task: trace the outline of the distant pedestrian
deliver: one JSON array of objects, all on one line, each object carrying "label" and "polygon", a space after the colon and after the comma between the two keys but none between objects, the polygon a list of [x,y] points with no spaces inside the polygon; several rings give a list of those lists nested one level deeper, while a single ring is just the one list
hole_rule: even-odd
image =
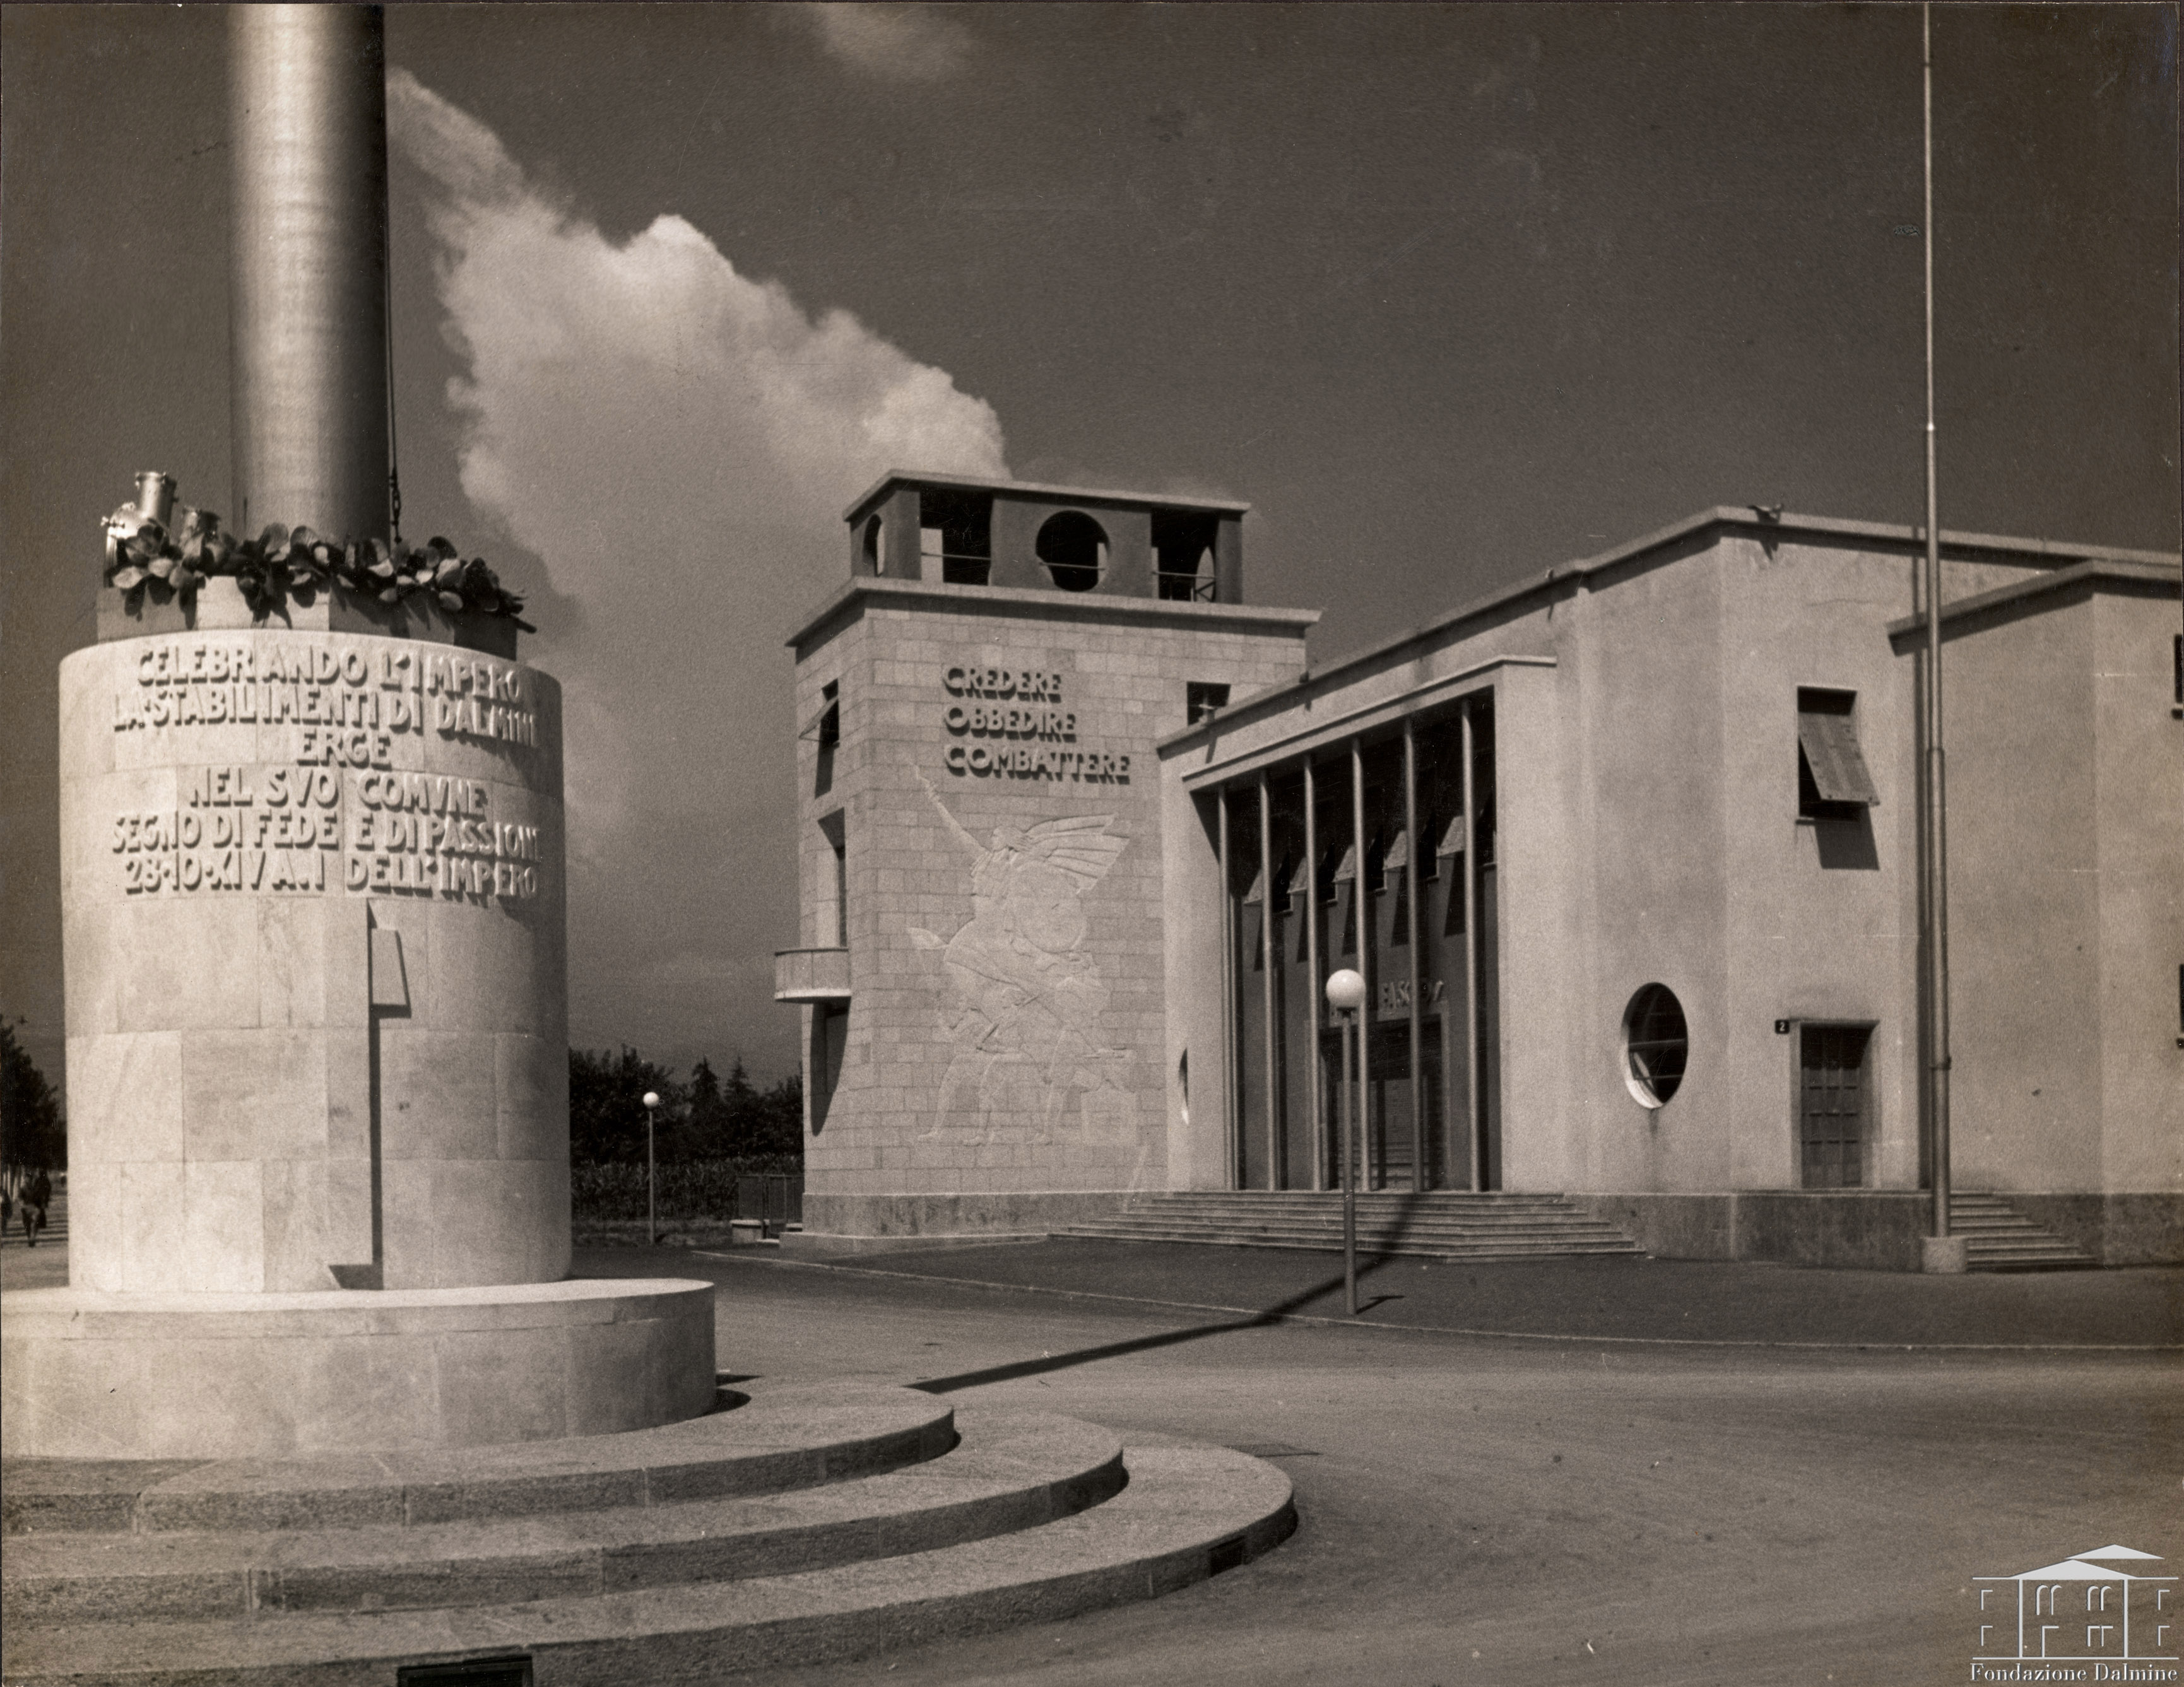
[{"label": "distant pedestrian", "polygon": [[22,1192],[23,1220],[29,1247],[36,1247],[37,1233],[46,1228],[47,1207],[51,1200],[52,1183],[48,1173],[42,1167],[36,1171]]}]

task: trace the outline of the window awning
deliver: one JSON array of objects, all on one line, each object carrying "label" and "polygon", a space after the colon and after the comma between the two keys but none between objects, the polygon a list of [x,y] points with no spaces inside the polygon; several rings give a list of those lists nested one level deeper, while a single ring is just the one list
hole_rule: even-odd
[{"label": "window awning", "polygon": [[1848,699],[1801,698],[1798,719],[1799,746],[1819,797],[1822,802],[1875,805],[1878,797],[1858,740]]}]

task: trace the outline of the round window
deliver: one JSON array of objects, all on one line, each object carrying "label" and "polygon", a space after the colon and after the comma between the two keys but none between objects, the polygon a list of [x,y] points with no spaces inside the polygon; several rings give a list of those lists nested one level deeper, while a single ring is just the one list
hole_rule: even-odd
[{"label": "round window", "polygon": [[1097,587],[1106,564],[1106,537],[1099,524],[1081,512],[1064,511],[1051,517],[1041,526],[1035,541],[1036,555],[1045,564],[1056,587],[1065,591],[1084,592]]},{"label": "round window", "polygon": [[1649,1109],[1658,1109],[1674,1096],[1685,1073],[1688,1048],[1688,1028],[1683,1011],[1675,994],[1663,984],[1653,983],[1643,986],[1631,999],[1623,1018],[1624,1078],[1633,1098]]}]

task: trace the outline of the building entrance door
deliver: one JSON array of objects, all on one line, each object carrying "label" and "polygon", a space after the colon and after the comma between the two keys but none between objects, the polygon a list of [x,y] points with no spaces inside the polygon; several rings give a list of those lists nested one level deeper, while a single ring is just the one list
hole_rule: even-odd
[{"label": "building entrance door", "polygon": [[[1409,1024],[1399,1022],[1370,1027],[1366,1078],[1358,1093],[1360,1155],[1357,1176],[1360,1189],[1411,1189],[1415,1153],[1414,1101],[1410,1077]],[[1428,1189],[1445,1184],[1447,1150],[1444,1134],[1440,1021],[1435,1015],[1423,1019],[1420,1087],[1423,1092]],[[1323,1033],[1321,1070],[1323,1115],[1328,1122],[1327,1187],[1340,1189],[1342,1106],[1342,1033],[1338,1030]]]},{"label": "building entrance door", "polygon": [[1855,1188],[1864,1186],[1866,1146],[1869,1136],[1866,1066],[1870,1027],[1806,1025],[1801,1027],[1799,1102],[1802,1185],[1808,1189]]}]

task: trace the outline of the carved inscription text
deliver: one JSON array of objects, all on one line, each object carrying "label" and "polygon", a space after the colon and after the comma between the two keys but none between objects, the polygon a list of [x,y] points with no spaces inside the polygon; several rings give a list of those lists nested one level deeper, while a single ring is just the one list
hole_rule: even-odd
[{"label": "carved inscription text", "polygon": [[394,770],[394,742],[404,733],[480,741],[522,754],[538,747],[538,725],[521,669],[458,651],[379,651],[287,638],[277,641],[167,640],[148,646],[114,699],[114,730],[170,735],[176,761],[189,762],[191,740],[203,730],[237,725],[287,729],[283,760],[184,767],[177,806],[115,814],[109,846],[129,895],[264,891],[421,895],[517,903],[538,895],[543,853],[538,826],[495,816],[492,782]]}]

